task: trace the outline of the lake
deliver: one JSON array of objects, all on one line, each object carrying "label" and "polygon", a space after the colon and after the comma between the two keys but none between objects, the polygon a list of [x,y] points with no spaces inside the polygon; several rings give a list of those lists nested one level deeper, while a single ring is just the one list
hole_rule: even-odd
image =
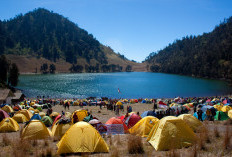
[{"label": "lake", "polygon": [[[63,74],[29,75],[20,75],[19,79],[19,83],[17,88],[21,89],[26,96],[31,98],[39,96],[47,96],[55,98],[84,98],[92,96],[95,97],[127,98],[172,98],[178,96],[184,97],[195,96],[209,96],[222,95],[227,94],[232,91],[232,88],[228,86],[226,82],[214,80],[195,78],[187,76],[183,76],[170,74],[157,73],[143,72],[133,72],[129,73],[125,72],[119,73],[92,73],[70,74]],[[120,93],[118,93],[118,88],[120,89]]]}]

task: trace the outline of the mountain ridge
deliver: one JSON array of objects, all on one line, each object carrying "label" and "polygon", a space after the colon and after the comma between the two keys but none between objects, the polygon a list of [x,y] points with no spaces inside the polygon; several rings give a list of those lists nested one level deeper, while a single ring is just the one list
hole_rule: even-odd
[{"label": "mountain ridge", "polygon": [[[84,67],[82,72],[102,72],[102,66],[107,67],[107,72],[122,71],[126,71],[126,67],[136,64],[126,59],[122,54],[117,54],[109,47],[107,47],[100,43],[94,36],[83,29],[78,27],[79,26],[63,16],[43,8],[39,8],[24,14],[20,14],[10,20],[0,21],[0,42],[2,43],[0,46],[0,54],[5,54],[13,62],[18,62],[16,58],[11,55],[19,55],[24,57],[24,61],[28,57],[34,57],[37,59],[48,60],[55,64],[59,60],[67,62],[66,66],[77,65]],[[16,64],[19,66],[20,72],[28,72],[21,64]],[[66,67],[64,71],[67,72],[70,67]],[[114,62],[114,59],[118,60],[118,64]],[[35,67],[40,69],[40,64]],[[111,59],[111,63],[107,61]],[[88,69],[92,66],[92,70]],[[58,72],[62,72],[58,68]]]}]

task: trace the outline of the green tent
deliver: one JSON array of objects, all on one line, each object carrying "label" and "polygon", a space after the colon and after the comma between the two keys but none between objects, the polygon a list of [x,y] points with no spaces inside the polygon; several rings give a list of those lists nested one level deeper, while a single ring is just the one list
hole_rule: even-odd
[{"label": "green tent", "polygon": [[42,108],[40,107],[35,108],[37,109],[41,112],[42,112]]},{"label": "green tent", "polygon": [[47,127],[51,126],[53,124],[53,120],[48,116],[44,116],[41,120]]},{"label": "green tent", "polygon": [[221,120],[221,121],[229,119],[229,118],[226,113],[225,113],[221,111],[217,111],[215,116],[214,119],[217,120]]}]

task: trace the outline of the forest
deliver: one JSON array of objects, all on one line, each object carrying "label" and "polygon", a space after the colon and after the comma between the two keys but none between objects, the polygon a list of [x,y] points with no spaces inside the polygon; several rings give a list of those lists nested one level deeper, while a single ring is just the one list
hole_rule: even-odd
[{"label": "forest", "polygon": [[95,59],[99,64],[108,64],[107,59],[104,53],[98,40],[96,40],[93,36],[83,29],[79,28],[78,25],[70,21],[66,18],[60,15],[47,10],[42,8],[38,8],[24,15],[21,14],[16,16],[17,17],[4,21],[0,21],[0,54],[9,54],[26,55],[30,55],[38,57],[43,57],[49,60],[56,62],[56,60],[61,58],[65,59],[68,63],[76,64],[78,56],[79,57],[83,58],[89,63],[91,59]]},{"label": "forest", "polygon": [[215,28],[212,32],[207,33],[197,36],[188,36],[184,37],[180,40],[176,40],[171,44],[161,50],[156,52],[152,52],[145,60],[146,63],[148,63],[150,71],[155,72],[162,72],[167,73],[188,75],[197,77],[212,78],[221,79],[232,80],[232,16],[231,18],[226,19],[217,26]]}]

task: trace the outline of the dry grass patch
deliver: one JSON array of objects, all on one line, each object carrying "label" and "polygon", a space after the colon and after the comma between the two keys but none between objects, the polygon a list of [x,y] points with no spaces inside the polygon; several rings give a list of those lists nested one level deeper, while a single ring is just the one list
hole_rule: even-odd
[{"label": "dry grass patch", "polygon": [[129,135],[128,142],[128,150],[129,154],[144,154],[144,150],[142,141],[141,137],[137,136]]}]

